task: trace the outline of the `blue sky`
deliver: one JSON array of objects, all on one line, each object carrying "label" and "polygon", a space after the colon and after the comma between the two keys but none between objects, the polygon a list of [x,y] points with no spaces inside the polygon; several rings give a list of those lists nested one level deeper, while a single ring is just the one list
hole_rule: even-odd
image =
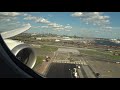
[{"label": "blue sky", "polygon": [[120,38],[120,12],[0,12],[0,31],[4,31],[14,29],[22,26],[23,24],[30,23],[32,27],[31,28],[31,29],[26,32],[30,33],[52,33],[68,35],[75,35],[83,37],[92,37],[109,38]]}]

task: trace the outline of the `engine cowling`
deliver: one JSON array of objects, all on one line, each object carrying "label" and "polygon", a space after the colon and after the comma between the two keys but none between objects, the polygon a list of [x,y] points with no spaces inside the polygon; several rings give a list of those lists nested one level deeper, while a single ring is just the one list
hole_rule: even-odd
[{"label": "engine cowling", "polygon": [[25,43],[15,40],[6,39],[3,41],[5,41],[8,47],[17,58],[26,65],[31,68],[33,68],[36,62],[36,56],[33,48],[32,48],[27,44],[23,44]]}]

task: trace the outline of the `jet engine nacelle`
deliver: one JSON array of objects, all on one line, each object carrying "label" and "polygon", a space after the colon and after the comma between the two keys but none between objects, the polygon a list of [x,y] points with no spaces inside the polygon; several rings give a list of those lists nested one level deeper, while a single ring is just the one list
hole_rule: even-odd
[{"label": "jet engine nacelle", "polygon": [[33,48],[32,49],[29,45],[25,44],[22,42],[15,40],[8,39],[4,39],[4,40],[6,43],[8,47],[17,58],[26,65],[31,68],[33,68],[36,62],[36,56],[34,51]]}]

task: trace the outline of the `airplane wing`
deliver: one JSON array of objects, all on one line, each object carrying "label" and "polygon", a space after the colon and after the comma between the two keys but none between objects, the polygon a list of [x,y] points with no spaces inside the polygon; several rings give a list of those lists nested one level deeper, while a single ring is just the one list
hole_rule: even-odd
[{"label": "airplane wing", "polygon": [[[7,40],[7,38],[9,38],[19,34],[29,29],[30,29],[31,25],[30,24],[26,24],[24,27],[16,29],[13,30],[0,33],[0,60],[3,63],[0,63],[0,78],[27,78],[42,78],[44,77],[40,76],[35,72],[31,69],[35,63],[36,61],[36,56],[32,48],[28,46],[26,45],[28,44],[25,44],[21,43],[23,44],[18,43],[14,40]],[[13,46],[15,47],[11,50],[10,50],[9,46]],[[26,59],[27,61],[27,63],[23,64]],[[21,59],[18,59],[18,57],[21,57],[22,58],[22,62]],[[15,55],[16,51],[18,55]],[[24,57],[25,56],[27,57]]]},{"label": "airplane wing", "polygon": [[[21,61],[28,66],[28,67],[33,68],[36,62],[36,56],[34,51],[33,48],[26,44],[22,42],[19,42],[15,40],[7,39],[8,38],[12,37],[24,32],[29,29],[30,29],[31,25],[28,23],[29,24],[25,24],[24,27],[8,31],[4,32],[1,33],[1,35],[4,41],[13,54],[18,58],[19,58],[20,62]],[[30,52],[28,53],[25,52]],[[25,55],[23,54],[26,53]],[[26,54],[26,58],[25,56]],[[32,58],[29,58],[30,57]]]},{"label": "airplane wing", "polygon": [[2,38],[4,39],[12,37],[24,32],[29,29],[30,29],[31,25],[29,23],[24,26],[24,27],[12,30],[4,32],[1,33]]},{"label": "airplane wing", "polygon": [[42,74],[41,76],[39,75],[34,71],[18,60],[11,52],[5,43],[2,37],[1,36],[0,34],[0,63],[1,61],[0,66],[0,78],[43,78]]}]

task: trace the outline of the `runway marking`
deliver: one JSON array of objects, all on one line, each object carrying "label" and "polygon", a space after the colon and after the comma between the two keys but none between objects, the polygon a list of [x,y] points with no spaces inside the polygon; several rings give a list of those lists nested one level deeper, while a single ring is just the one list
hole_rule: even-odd
[{"label": "runway marking", "polygon": [[[82,57],[81,56],[79,61],[69,62],[71,61],[66,59],[64,60],[55,60],[54,58],[53,62],[60,63],[64,63],[75,64],[88,65],[86,62],[88,61],[84,60],[86,59]],[[55,57],[56,56],[60,55],[58,53],[54,53]],[[69,52],[68,55],[69,57]]]},{"label": "runway marking", "polygon": [[83,61],[77,61],[71,62],[67,60],[53,60],[52,62],[60,63],[64,63],[75,64],[87,65],[85,61],[81,60]]}]

